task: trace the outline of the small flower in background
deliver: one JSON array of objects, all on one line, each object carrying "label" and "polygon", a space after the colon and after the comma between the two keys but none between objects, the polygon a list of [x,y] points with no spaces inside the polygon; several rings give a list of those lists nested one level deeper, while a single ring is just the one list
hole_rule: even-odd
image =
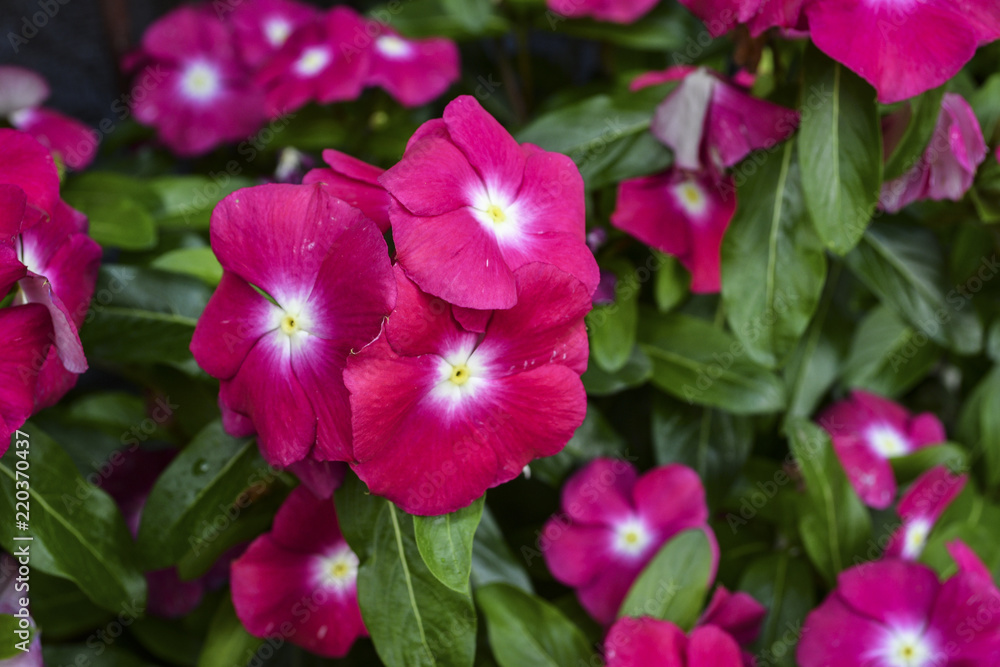
[{"label": "small flower in background", "polygon": [[851,0],[814,0],[804,6],[810,36],[818,48],[868,81],[877,90],[879,102],[888,104],[904,100],[941,85],[954,76],[972,58],[978,46],[1000,38],[1000,17],[994,0],[968,0],[959,4],[943,0],[929,0],[904,7],[895,3]]},{"label": "small flower in background", "polygon": [[453,41],[443,38],[432,38],[416,40],[402,37],[392,30],[375,21],[366,21],[367,34],[378,33],[370,50],[369,68],[365,80],[366,85],[382,87],[395,99],[405,106],[411,107],[419,106],[434,100],[447,90],[460,77],[460,60],[458,48]]},{"label": "small flower in background", "polygon": [[730,176],[718,176],[709,171],[688,172],[672,168],[660,174],[623,181],[619,187],[617,205],[611,217],[611,224],[650,246],[675,257],[691,272],[691,291],[697,293],[718,293],[721,285],[720,268],[722,239],[736,209],[735,187]]},{"label": "small flower in background", "polygon": [[221,380],[220,396],[225,430],[238,437],[256,431],[263,456],[270,464],[284,467],[311,456],[319,460],[351,460],[351,415],[342,373],[349,352],[360,350],[378,335],[383,320],[393,308],[396,287],[385,242],[375,225],[357,210],[332,196],[322,184],[302,185],[269,184],[240,190],[226,197],[213,211],[210,231],[212,247],[224,270],[223,278],[197,325],[191,346],[195,359],[208,373]]},{"label": "small flower in background", "polygon": [[325,184],[330,193],[362,211],[366,216],[375,222],[383,233],[389,229],[390,223],[388,211],[389,203],[389,196],[378,180],[385,170],[333,149],[323,150],[323,160],[330,167],[313,169],[305,175],[303,182],[307,184],[320,182]]},{"label": "small flower in background", "polygon": [[685,529],[698,528],[705,530],[713,550],[712,579],[718,562],[718,549],[713,533],[707,525],[708,513],[703,486],[697,474],[689,468],[678,464],[662,466],[639,476],[632,465],[624,461],[603,458],[594,460],[570,478],[562,489],[562,508],[569,519],[553,518],[546,523],[542,533],[545,560],[554,578],[575,589],[581,605],[597,620],[606,625],[612,623],[631,585],[660,548],[672,537]]},{"label": "small flower in background", "polygon": [[651,73],[638,78],[630,86],[634,90],[671,80],[680,80],[679,84],[656,109],[650,128],[655,137],[674,151],[674,166],[685,170],[696,171],[712,169],[720,173],[725,169],[733,166],[755,150],[770,148],[790,137],[798,125],[799,112],[752,96],[739,86],[729,83],[720,75],[706,68],[675,67],[660,73]]},{"label": "small flower in background", "polygon": [[719,585],[703,616],[688,635],[673,623],[646,617],[640,618],[623,617],[614,623],[605,639],[604,648],[608,667],[647,667],[654,665],[665,667],[754,667],[754,656],[744,649],[755,640],[767,610],[748,594],[740,592],[734,594]]},{"label": "small flower in background", "polygon": [[15,66],[0,66],[0,116],[7,118],[14,127],[29,134],[56,154],[60,160],[73,169],[80,170],[89,165],[96,155],[98,144],[94,132],[78,121],[41,105],[49,95],[49,85],[40,75],[30,70]]},{"label": "small flower in background", "polygon": [[639,19],[650,11],[658,4],[659,0],[546,0],[548,8],[560,15],[573,18],[592,17],[597,20],[625,24],[632,23]]},{"label": "small flower in background", "polygon": [[850,482],[864,503],[876,509],[886,509],[896,496],[896,483],[889,459],[907,455],[921,448],[944,442],[947,438],[943,426],[937,417],[929,413],[911,416],[904,407],[888,399],[860,390],[853,390],[849,398],[828,407],[816,420],[831,436],[833,446]]},{"label": "small flower in background", "polygon": [[681,4],[703,21],[713,37],[717,37],[733,29],[739,24],[746,24],[752,36],[757,37],[770,28],[777,27],[787,30],[808,31],[801,11],[806,0],[680,0]]},{"label": "small flower in background", "polygon": [[278,635],[314,653],[327,657],[343,657],[356,639],[367,635],[358,604],[356,583],[359,560],[341,535],[333,501],[316,498],[305,487],[298,487],[291,493],[277,513],[271,531],[257,538],[231,566],[232,595],[237,616],[250,633],[261,638]]},{"label": "small flower in background", "polygon": [[218,19],[214,10],[207,6],[184,6],[159,19],[144,33],[140,51],[135,60],[142,68],[156,73],[158,82],[148,88],[143,96],[133,96],[133,110],[138,121],[156,128],[162,141],[174,152],[183,156],[200,155],[228,141],[244,139],[256,131],[265,118],[263,94],[253,81],[249,71],[237,54],[235,41],[228,26]]},{"label": "small flower in background", "polygon": [[343,46],[350,43],[364,27],[363,19],[349,7],[338,6],[324,16],[297,29],[273,58],[261,66],[255,76],[257,82],[266,92],[266,114],[273,118],[298,109],[310,101],[324,103],[356,99],[362,91],[369,58],[368,51],[353,52],[344,50]]},{"label": "small flower in background", "polygon": [[[972,185],[977,168],[986,158],[987,148],[980,125],[970,105],[957,93],[945,93],[940,114],[929,144],[921,158],[913,168],[898,178],[883,184],[880,196],[880,206],[893,214],[912,202],[926,199],[939,200],[947,199],[960,201]],[[883,118],[884,155],[889,156],[905,132],[911,112],[905,108]]]},{"label": "small flower in background", "polygon": [[[464,312],[420,291],[397,265],[398,301],[379,339],[350,358],[344,378],[350,392],[354,429],[354,459],[350,466],[375,494],[388,498],[410,514],[442,515],[468,505],[490,488],[514,479],[532,459],[560,452],[583,421],[586,411],[586,396],[579,377],[586,368],[588,349],[583,316],[591,309],[591,291],[575,278],[553,266],[533,262],[514,272],[518,298],[514,308],[482,314]],[[443,475],[448,483],[433,483]]]},{"label": "small flower in background", "polygon": [[869,665],[881,667],[935,667],[986,666],[1000,663],[1000,594],[985,567],[975,554],[959,541],[947,545],[958,566],[958,572],[942,584],[932,569],[913,561],[889,559],[858,565],[839,574],[837,587],[822,604],[807,616],[797,651],[797,661],[803,667],[838,667],[842,665]]},{"label": "small flower in background", "polygon": [[234,7],[230,16],[223,15],[223,19],[232,23],[236,43],[243,61],[251,68],[255,70],[266,63],[277,54],[295,31],[311,22],[321,18],[322,14],[318,8],[291,0],[243,0]]},{"label": "small flower in background", "polygon": [[918,478],[901,498],[896,510],[903,523],[893,535],[884,556],[916,560],[922,553],[929,535],[935,523],[948,506],[963,489],[968,479],[966,475],[954,475],[944,466],[938,466],[927,471]]},{"label": "small flower in background", "polygon": [[598,266],[585,241],[585,217],[582,179],[576,165],[565,155],[544,151],[530,144],[521,145],[471,96],[460,96],[447,105],[443,118],[427,122],[414,133],[401,161],[383,174],[380,181],[392,197],[389,210],[399,263],[421,290],[459,306],[482,310],[511,308],[517,301],[514,271],[530,262],[548,262],[577,277],[592,293],[599,282]]}]

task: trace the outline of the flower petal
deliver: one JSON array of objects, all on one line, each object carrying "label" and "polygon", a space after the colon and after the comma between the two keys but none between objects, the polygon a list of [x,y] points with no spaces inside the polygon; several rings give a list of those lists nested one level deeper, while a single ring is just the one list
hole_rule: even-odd
[{"label": "flower petal", "polygon": [[471,96],[463,94],[450,102],[445,109],[443,117],[452,141],[464,154],[486,185],[491,194],[507,200],[513,200],[521,186],[525,168],[525,155],[510,133]]}]

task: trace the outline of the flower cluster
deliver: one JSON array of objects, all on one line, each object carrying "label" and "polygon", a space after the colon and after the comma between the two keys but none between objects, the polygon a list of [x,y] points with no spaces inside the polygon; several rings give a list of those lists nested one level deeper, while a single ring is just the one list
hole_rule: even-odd
[{"label": "flower cluster", "polygon": [[753,97],[737,82],[730,82],[709,69],[680,66],[641,75],[632,82],[631,89],[636,90],[672,81],[680,82],[657,108],[651,126],[654,136],[674,151],[674,164],[663,173],[623,181],[619,186],[617,206],[611,218],[612,224],[658,250],[677,257],[691,273],[691,292],[714,293],[720,291],[720,252],[723,236],[736,209],[735,183],[726,171],[755,150],[770,148],[789,137],[798,125],[799,113]]},{"label": "flower cluster", "polygon": [[241,3],[183,6],[160,19],[145,32],[140,50],[129,58],[129,67],[156,70],[158,83],[133,96],[133,109],[139,122],[156,127],[163,142],[178,155],[200,155],[225,142],[243,139],[255,132],[265,120],[292,112],[309,102],[329,103],[356,99],[366,86],[379,86],[405,106],[417,106],[437,98],[459,77],[459,53],[453,42],[440,38],[415,40],[402,37],[386,25],[360,16],[348,7],[338,6],[325,13],[294,0],[247,0]]},{"label": "flower cluster", "polygon": [[[218,205],[211,220],[211,243],[225,274],[198,324],[191,348],[201,367],[221,380],[220,400],[225,428],[236,436],[256,433],[264,457],[274,465],[291,466],[304,461],[345,461],[371,489],[413,514],[437,515],[469,505],[489,488],[513,479],[533,458],[558,453],[584,419],[587,401],[579,376],[587,369],[588,347],[584,320],[599,279],[596,263],[585,242],[582,178],[568,157],[518,143],[472,97],[460,97],[449,104],[442,117],[418,128],[399,163],[385,172],[332,151],[324,155],[332,168],[312,171],[303,185],[263,185],[235,192]],[[378,226],[391,228],[397,260],[392,264]]]},{"label": "flower cluster", "polygon": [[56,403],[76,382],[77,376],[88,368],[78,331],[86,316],[88,305],[94,289],[101,253],[99,245],[87,236],[87,218],[60,199],[58,172],[50,150],[29,135],[16,130],[0,129],[0,151],[5,156],[0,168],[0,294],[9,305],[0,311],[0,452],[7,451],[11,435],[33,412]]},{"label": "flower cluster", "polygon": [[48,83],[36,72],[16,66],[0,66],[0,117],[6,118],[12,126],[27,133],[49,148],[59,160],[73,169],[80,170],[89,165],[95,157],[98,145],[96,135],[80,122],[57,111],[41,106],[50,94]]},{"label": "flower cluster", "polygon": [[820,50],[864,78],[875,87],[880,102],[891,103],[907,99],[949,81],[973,56],[977,47],[1000,38],[1000,15],[993,0],[971,0],[961,3],[938,0],[895,3],[861,0],[681,0],[682,4],[704,21],[712,34],[718,36],[744,23],[755,37],[773,26],[797,34],[807,34]]}]

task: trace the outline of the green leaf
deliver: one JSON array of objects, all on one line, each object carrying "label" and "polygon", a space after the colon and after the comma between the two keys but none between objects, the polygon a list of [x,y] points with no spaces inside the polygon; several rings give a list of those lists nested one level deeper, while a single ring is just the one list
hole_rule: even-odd
[{"label": "green leaf", "polygon": [[249,634],[236,615],[231,594],[223,596],[212,618],[206,640],[201,650],[198,660],[198,667],[215,667],[221,665],[245,665],[247,656],[252,655],[264,641]]},{"label": "green leaf", "polygon": [[[146,594],[146,582],[135,563],[132,538],[114,501],[103,491],[83,480],[72,461],[59,446],[37,427],[27,423],[19,432],[29,433],[27,448],[17,446],[24,438],[14,437],[10,448],[0,462],[0,476],[3,480],[0,496],[0,529],[4,533],[0,540],[6,550],[17,555],[23,547],[30,551],[32,568],[73,581],[96,604],[113,612],[144,607]],[[15,529],[16,512],[24,512],[24,502],[28,503],[28,531]],[[17,500],[16,491],[23,493],[24,480],[28,482],[27,501]],[[14,535],[34,537],[33,541],[14,541]],[[22,488],[14,488],[17,482],[22,482]]]},{"label": "green leaf", "polygon": [[[35,629],[29,625],[28,619],[19,619],[11,614],[0,614],[0,661],[25,654],[17,645],[29,647],[35,634]],[[21,620],[25,621],[25,628],[20,625]],[[23,638],[16,632],[25,632]]]},{"label": "green leaf", "polygon": [[102,245],[117,247],[128,250],[141,250],[154,247],[157,242],[157,231],[151,212],[160,207],[160,200],[155,191],[144,182],[124,175],[108,172],[88,172],[69,179],[61,193],[66,202],[89,217],[89,235]]},{"label": "green leaf", "polygon": [[151,267],[165,271],[192,276],[212,286],[217,286],[221,279],[223,271],[221,265],[209,246],[181,248],[166,252],[152,261]]},{"label": "green leaf", "polygon": [[652,375],[652,363],[648,357],[638,346],[634,346],[632,352],[624,366],[614,373],[609,373],[603,370],[595,363],[589,364],[587,371],[580,377],[589,396],[602,396],[611,395],[643,384],[649,380]]},{"label": "green leaf", "polygon": [[860,388],[888,397],[901,396],[923,379],[940,356],[940,349],[922,332],[916,330],[901,320],[890,310],[883,306],[877,306],[866,315],[855,332],[847,359],[842,369],[844,382],[848,387]]},{"label": "green leaf", "polygon": [[[619,45],[633,49],[659,52],[680,51],[702,25],[691,22],[691,17],[680,6],[669,3],[660,3],[650,12],[636,21],[624,24],[588,19],[569,19],[551,10],[546,12],[543,19],[539,19],[539,26],[551,30],[556,30],[580,38]],[[698,46],[699,51],[705,51],[704,46]]]},{"label": "green leaf", "polygon": [[592,664],[593,652],[584,634],[555,607],[544,600],[505,583],[495,583],[476,590],[476,601],[485,617],[490,646],[500,667],[560,667]]},{"label": "green leaf", "polygon": [[802,170],[802,188],[807,208],[816,230],[826,247],[842,256],[858,243],[877,206],[882,180],[882,142],[879,118],[874,89],[861,78],[810,45],[805,52],[803,95],[807,100],[817,91],[829,91],[830,97],[803,113],[798,138],[798,152]]},{"label": "green leaf", "polygon": [[823,247],[808,219],[803,201],[799,169],[794,156],[794,142],[790,141],[766,160],[738,191],[739,205],[722,243],[722,298],[731,327],[751,358],[770,369],[781,365],[807,327],[820,299],[827,269]]},{"label": "green leaf", "polygon": [[961,411],[959,421],[959,433],[966,442],[975,444],[977,454],[982,456],[985,480],[988,487],[995,490],[1000,484],[1000,412],[997,408],[1000,403],[1000,366],[993,366],[983,379],[974,387]]},{"label": "green leaf", "polygon": [[343,536],[360,560],[370,557],[373,545],[372,538],[372,528],[376,523],[383,508],[384,499],[371,495],[364,483],[352,473],[348,473],[340,487],[335,492],[335,504],[338,521]]},{"label": "green leaf", "polygon": [[1000,222],[1000,165],[992,153],[987,156],[987,160],[978,167],[973,187],[969,192],[969,196],[973,203],[981,221],[985,223],[995,223]]},{"label": "green leaf", "polygon": [[380,498],[377,503],[381,505],[375,525],[369,528],[370,548],[362,551],[368,555],[362,559],[358,575],[358,596],[363,618],[379,656],[388,667],[419,666],[465,667],[472,665],[475,651],[476,617],[470,594],[458,592],[444,585],[426,566],[417,548],[412,517]]},{"label": "green leaf", "polygon": [[[629,159],[629,154],[642,135],[647,135],[654,109],[662,101],[669,86],[658,86],[633,93],[627,92],[614,96],[600,95],[565,106],[541,116],[517,134],[518,141],[536,144],[547,150],[564,153],[576,162],[588,188],[596,188],[615,181],[608,181],[605,174],[612,171],[618,180],[658,172],[672,161],[667,148],[645,144],[643,163],[634,165],[638,169],[615,170],[615,163]],[[655,149],[655,155],[646,154]]]},{"label": "green leaf", "polygon": [[221,171],[215,178],[197,175],[173,176],[162,176],[149,179],[145,182],[159,196],[160,205],[154,212],[154,219],[157,226],[170,229],[182,228],[201,229],[208,229],[212,210],[221,199],[235,191],[255,184],[254,179],[238,176],[231,176]]},{"label": "green leaf", "polygon": [[802,418],[789,419],[788,432],[791,449],[805,481],[807,494],[799,521],[799,529],[807,553],[817,569],[832,586],[839,572],[855,563],[869,540],[871,531],[871,519],[864,505],[851,486],[831,445],[829,435],[819,426]]},{"label": "green leaf", "polygon": [[112,612],[95,605],[73,581],[50,575],[36,569],[30,573],[30,611],[38,626],[44,629],[46,644],[82,636],[123,610]]},{"label": "green leaf", "polygon": [[914,480],[920,475],[934,467],[943,465],[954,471],[963,471],[968,470],[968,455],[961,447],[951,442],[922,448],[908,455],[889,459],[897,482],[900,487]]},{"label": "green leaf", "polygon": [[656,275],[654,286],[654,294],[657,306],[660,311],[665,313],[670,311],[681,302],[688,292],[690,281],[690,273],[682,267],[678,260],[672,256],[656,253],[659,265]]},{"label": "green leaf", "polygon": [[254,439],[234,439],[225,433],[220,422],[216,421],[200,432],[159,477],[144,506],[138,537],[139,550],[147,569],[158,569],[174,565],[189,551],[197,553],[232,527],[234,522],[251,503],[253,498],[262,494],[275,478],[275,474],[260,456]]},{"label": "green leaf", "polygon": [[437,516],[413,516],[416,544],[426,566],[439,581],[452,589],[461,593],[468,592],[472,561],[473,539],[482,515],[485,501],[485,494],[469,506],[448,514]]},{"label": "green leaf", "polygon": [[162,667],[162,665],[141,658],[117,645],[99,642],[51,645],[43,642],[43,653],[45,664],[50,665],[87,665],[91,667]]},{"label": "green leaf", "polygon": [[756,645],[758,649],[755,654],[759,663],[784,667],[795,667],[795,647],[801,635],[806,615],[815,607],[816,600],[814,578],[811,568],[803,559],[790,557],[786,552],[763,556],[751,562],[744,571],[739,584],[739,589],[748,593],[765,606],[767,610]]},{"label": "green leaf", "polygon": [[927,91],[907,102],[908,121],[900,137],[886,137],[887,145],[895,144],[886,160],[884,178],[886,182],[899,178],[915,166],[925,151],[931,139],[935,125],[940,114],[945,87],[941,87]]},{"label": "green leaf", "polygon": [[866,232],[863,240],[846,258],[852,272],[898,316],[935,341],[959,354],[968,355],[975,354],[981,349],[983,336],[982,325],[968,299],[956,289],[947,289],[945,269],[938,242],[931,232],[915,227],[896,224],[875,224]]},{"label": "green leaf", "polygon": [[530,593],[533,589],[530,579],[521,561],[514,556],[506,542],[500,527],[486,506],[474,538],[472,556],[471,583],[475,588],[481,588],[490,584],[500,582],[506,583]]},{"label": "green leaf", "polygon": [[627,616],[636,618],[646,616],[673,622],[687,632],[693,627],[703,607],[712,576],[713,556],[708,537],[703,530],[686,530],[676,535],[663,545],[632,585],[618,613],[619,618]]},{"label": "green leaf", "polygon": [[605,268],[613,272],[616,278],[614,303],[597,305],[585,316],[590,342],[591,356],[602,369],[610,373],[614,373],[622,369],[629,360],[635,343],[638,312],[638,299],[641,287],[634,265],[624,259],[618,258],[607,263]]},{"label": "green leaf", "polygon": [[494,4],[489,0],[442,0],[442,4],[446,12],[460,22],[471,34],[477,34],[483,31],[490,22],[494,14]]},{"label": "green leaf", "polygon": [[685,315],[672,314],[662,315],[644,308],[640,315],[639,338],[641,347],[653,362],[653,383],[665,391],[689,403],[720,408],[738,414],[755,414],[781,411],[786,403],[785,385],[776,375],[746,357],[746,347],[740,342],[701,319]]},{"label": "green leaf", "polygon": [[652,436],[657,464],[681,463],[694,469],[702,478],[709,493],[720,497],[725,495],[733,481],[740,472],[750,453],[753,443],[753,431],[751,422],[748,418],[713,409],[688,406],[658,393],[653,398],[652,423]]}]

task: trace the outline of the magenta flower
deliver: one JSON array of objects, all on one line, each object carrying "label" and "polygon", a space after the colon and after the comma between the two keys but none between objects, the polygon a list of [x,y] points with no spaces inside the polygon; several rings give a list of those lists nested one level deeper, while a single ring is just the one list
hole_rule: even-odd
[{"label": "magenta flower", "polygon": [[818,423],[831,434],[833,446],[849,480],[863,502],[876,509],[884,509],[892,503],[896,493],[896,483],[889,459],[909,454],[921,448],[944,442],[946,437],[943,425],[937,417],[929,413],[912,416],[901,406],[885,398],[860,390],[853,390],[849,399],[843,400],[827,408],[818,419]]},{"label": "magenta flower", "polygon": [[752,644],[758,636],[761,624],[768,610],[748,594],[740,591],[732,593],[720,584],[716,589],[707,607],[698,622],[697,626],[714,625],[724,630],[742,647]]},{"label": "magenta flower", "polygon": [[237,616],[250,633],[258,637],[280,636],[314,653],[327,657],[343,657],[358,637],[367,636],[357,599],[356,581],[359,560],[342,537],[332,499],[323,500],[313,496],[305,487],[298,487],[291,493],[277,513],[271,531],[257,538],[240,558],[233,562],[231,570],[232,595]]},{"label": "magenta flower", "polygon": [[590,291],[580,281],[550,265],[533,263],[516,270],[517,304],[511,309],[483,314],[464,312],[420,291],[397,265],[398,301],[380,339],[350,358],[344,375],[354,419],[354,459],[350,465],[373,493],[386,497],[411,514],[440,515],[468,505],[488,489],[515,478],[532,459],[558,453],[583,421],[587,401],[579,376],[587,367],[588,348],[583,318],[590,309]]},{"label": "magenta flower", "polygon": [[296,30],[321,17],[321,13],[316,7],[291,0],[245,0],[235,5],[228,19],[232,25],[237,45],[243,60],[250,68],[257,69],[277,54],[289,38]]},{"label": "magenta flower", "polygon": [[703,485],[694,470],[678,464],[660,466],[639,477],[633,465],[623,461],[601,458],[593,461],[570,478],[562,489],[562,506],[565,516],[551,518],[543,529],[540,543],[549,569],[557,580],[575,589],[580,603],[595,619],[606,625],[612,623],[632,583],[665,542],[681,531],[693,528],[703,529],[713,547],[712,577],[719,558],[714,535],[707,525],[708,513]]},{"label": "magenta flower", "polygon": [[893,535],[889,544],[885,551],[885,557],[897,557],[915,561],[922,552],[928,537],[935,523],[948,506],[963,489],[967,481],[967,475],[954,476],[945,466],[937,466],[921,475],[902,497],[897,507],[897,512],[902,520],[902,525]]},{"label": "magenta flower", "polygon": [[43,306],[35,304],[0,309],[0,455],[6,452],[11,442],[11,435],[22,426],[34,411],[36,390],[38,379],[37,369],[44,359],[51,341],[52,333],[51,317]]},{"label": "magenta flower", "polygon": [[313,169],[304,176],[303,183],[308,184],[320,182],[325,184],[330,193],[362,211],[369,218],[375,222],[383,233],[389,229],[390,225],[388,212],[389,196],[378,180],[384,170],[333,149],[323,150],[323,159],[330,167]]},{"label": "magenta flower", "polygon": [[1000,15],[993,0],[969,0],[959,3],[942,0],[897,3],[874,0],[813,0],[804,7],[811,37],[818,48],[874,85],[881,103],[891,103],[906,99],[943,84],[954,76],[973,56],[977,47],[1000,37]]},{"label": "magenta flower", "polygon": [[570,158],[527,144],[521,145],[471,96],[460,96],[447,105],[443,120],[428,121],[412,136],[401,161],[378,179],[392,196],[389,211],[399,263],[420,289],[455,305],[482,310],[511,308],[517,301],[514,271],[530,262],[548,262],[577,277],[592,293],[599,281],[597,264],[585,243],[585,218],[582,177]]},{"label": "magenta flower", "polygon": [[51,109],[41,107],[41,103],[50,96],[47,82],[38,73],[16,66],[0,66],[0,116],[6,117],[13,126],[27,133],[47,147],[72,169],[82,169],[92,162],[96,154],[98,143],[93,132],[80,122]]},{"label": "magenta flower", "polygon": [[752,36],[757,37],[770,28],[779,27],[788,30],[793,29],[803,31],[808,30],[801,12],[806,0],[679,0],[682,4],[705,23],[711,35],[717,37],[731,30],[738,24],[746,24]]},{"label": "magenta flower", "polygon": [[932,568],[911,561],[891,559],[862,564],[840,573],[837,588],[807,617],[796,655],[801,667],[838,667],[842,665],[857,665],[867,667],[948,667],[1000,665],[1000,594],[985,567],[972,552],[959,542],[948,546],[960,568],[955,575],[941,584]]},{"label": "magenta flower", "polygon": [[256,80],[266,92],[267,115],[274,117],[293,111],[312,101],[323,103],[355,99],[361,94],[368,65],[368,52],[357,53],[347,52],[345,47],[363,28],[363,19],[349,7],[339,6],[334,8],[322,18],[311,22],[297,29],[277,54],[257,71]]},{"label": "magenta flower", "polygon": [[[971,188],[977,168],[986,158],[987,148],[979,123],[972,109],[963,97],[954,93],[945,93],[940,114],[929,145],[919,161],[906,173],[894,180],[883,184],[879,203],[887,212],[896,212],[912,202],[925,199],[941,200],[946,199],[958,201]],[[883,121],[885,156],[889,156],[904,132],[909,118],[909,110],[905,109],[886,117]]]},{"label": "magenta flower", "polygon": [[696,627],[689,636],[671,622],[646,617],[638,618],[623,617],[613,624],[605,640],[604,649],[608,667],[732,667],[740,667],[745,664],[740,648],[734,639],[722,629],[715,625]]},{"label": "magenta flower", "polygon": [[720,254],[723,237],[736,208],[735,186],[731,177],[714,174],[711,170],[688,172],[673,168],[663,173],[624,181],[619,185],[617,204],[611,218],[611,224],[650,246],[676,257],[691,273],[691,291],[697,293],[717,293],[720,289]]},{"label": "magenta flower", "polygon": [[147,85],[138,86],[132,97],[134,113],[138,121],[156,128],[162,141],[175,153],[186,156],[200,155],[225,142],[244,139],[256,131],[264,119],[263,97],[236,52],[234,41],[227,26],[220,21],[210,7],[183,6],[158,20],[144,33],[140,61],[146,64],[144,71],[153,71],[157,76],[146,77]]},{"label": "magenta flower", "polygon": [[224,270],[223,278],[198,323],[191,346],[195,359],[208,373],[221,380],[220,402],[225,429],[236,436],[256,432],[264,458],[273,465],[286,466],[311,456],[320,460],[350,460],[351,418],[342,372],[349,352],[359,350],[378,335],[382,321],[394,307],[395,284],[385,242],[375,225],[355,209],[335,198],[321,185],[268,184],[240,190],[226,197],[213,211],[210,243]]},{"label": "magenta flower", "polygon": [[380,86],[404,106],[412,107],[422,105],[435,99],[447,90],[460,76],[459,52],[454,42],[444,38],[433,38],[417,40],[404,38],[391,29],[376,21],[367,21],[367,34],[378,34],[370,51],[369,69],[365,78],[366,85]]},{"label": "magenta flower", "polygon": [[546,4],[550,10],[560,15],[573,18],[592,17],[597,20],[625,24],[632,23],[646,14],[658,4],[659,0],[547,0]]},{"label": "magenta flower", "polygon": [[658,76],[646,75],[633,82],[631,89],[636,90],[654,83],[683,77],[680,83],[657,108],[651,124],[651,133],[674,151],[674,166],[696,172],[710,167],[719,172],[736,164],[754,150],[769,148],[788,138],[798,126],[800,113],[751,96],[740,88],[729,83],[716,73],[702,67],[692,71],[688,68],[671,68]]}]

